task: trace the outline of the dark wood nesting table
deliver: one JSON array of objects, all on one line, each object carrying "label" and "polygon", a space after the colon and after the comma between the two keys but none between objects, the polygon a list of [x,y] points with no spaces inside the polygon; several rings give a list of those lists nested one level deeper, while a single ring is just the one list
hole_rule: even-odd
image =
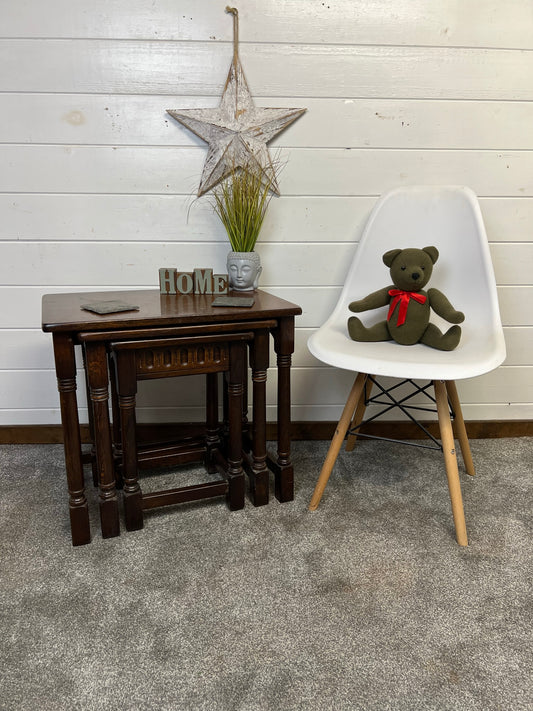
[{"label": "dark wood nesting table", "polygon": [[[290,380],[291,358],[294,348],[294,317],[302,312],[299,306],[261,290],[254,292],[254,304],[250,307],[212,307],[213,296],[204,294],[174,295],[161,295],[158,290],[123,291],[51,294],[43,296],[42,311],[42,329],[52,334],[63,430],[72,542],[74,546],[91,542],[88,509],[85,491],[77,396],[75,346],[83,345],[85,370],[90,394],[89,406],[92,410],[92,426],[99,483],[99,500],[103,537],[119,535],[118,506],[112,451],[112,438],[109,414],[109,383],[108,352],[111,342],[145,339],[162,340],[177,337],[194,337],[227,333],[252,332],[253,338],[250,347],[253,393],[253,413],[252,492],[254,504],[259,505],[268,502],[268,468],[275,473],[275,497],[282,502],[292,500],[294,493],[293,470],[290,458]],[[269,335],[273,339],[278,374],[277,393],[277,453],[273,457],[266,451],[266,381],[269,362]],[[139,310],[101,315],[81,309],[83,304],[110,300],[119,300],[138,306]]]}]

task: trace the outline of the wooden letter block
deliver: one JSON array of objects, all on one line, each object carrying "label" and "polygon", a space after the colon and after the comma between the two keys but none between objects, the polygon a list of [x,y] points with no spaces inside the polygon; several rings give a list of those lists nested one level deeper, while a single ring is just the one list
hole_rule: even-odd
[{"label": "wooden letter block", "polygon": [[176,268],[160,268],[159,272],[160,294],[176,294]]},{"label": "wooden letter block", "polygon": [[193,273],[185,272],[178,272],[176,276],[176,287],[177,291],[181,294],[189,294],[193,292],[194,286]]},{"label": "wooden letter block", "polygon": [[213,294],[213,270],[208,268],[194,268],[194,292],[200,294]]},{"label": "wooden letter block", "polygon": [[188,294],[213,294],[217,295],[226,294],[228,290],[228,274],[213,274],[212,268],[195,268],[193,272],[178,272],[176,268],[159,268],[159,275],[160,293],[165,295]]},{"label": "wooden letter block", "polygon": [[213,294],[217,295],[222,294],[226,294],[228,290],[228,275],[224,274],[214,274],[213,277]]}]

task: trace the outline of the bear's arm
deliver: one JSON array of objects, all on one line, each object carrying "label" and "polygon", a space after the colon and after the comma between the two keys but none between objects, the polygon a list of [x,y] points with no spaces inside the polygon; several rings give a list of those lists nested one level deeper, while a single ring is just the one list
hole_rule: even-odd
[{"label": "bear's arm", "polygon": [[349,309],[354,312],[360,312],[378,308],[386,305],[390,302],[389,290],[394,286],[389,286],[372,293],[361,299],[353,301],[349,305]]},{"label": "bear's arm", "polygon": [[444,294],[435,288],[430,288],[428,291],[429,302],[431,307],[435,312],[438,315],[451,323],[458,324],[463,322],[465,317],[463,312],[457,311],[452,305]]}]

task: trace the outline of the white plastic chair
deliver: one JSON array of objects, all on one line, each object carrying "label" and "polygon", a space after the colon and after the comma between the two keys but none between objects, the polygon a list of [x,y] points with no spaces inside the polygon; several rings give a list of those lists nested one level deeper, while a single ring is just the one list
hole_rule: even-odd
[{"label": "white plastic chair", "polygon": [[[333,438],[309,507],[312,511],[317,508],[347,432],[351,431],[346,449],[352,448],[367,405],[368,385],[376,375],[403,379],[433,381],[440,432],[457,540],[463,546],[468,544],[450,410],[450,405],[466,469],[469,475],[475,474],[467,435],[455,384],[456,380],[478,376],[495,368],[504,361],[506,354],[490,251],[478,202],[474,193],[466,187],[425,187],[414,186],[395,189],[381,197],[371,213],[335,309],[324,325],[309,338],[308,348],[315,357],[332,366],[358,372]],[[435,245],[440,253],[428,286],[438,288],[448,297],[455,308],[465,313],[460,344],[452,351],[439,351],[421,344],[403,346],[391,341],[366,343],[351,341],[347,329],[347,320],[352,315],[347,304],[389,284],[390,276],[381,256],[390,249]],[[386,308],[357,315],[367,325],[386,318]],[[444,330],[451,326],[433,314],[431,319]]]}]

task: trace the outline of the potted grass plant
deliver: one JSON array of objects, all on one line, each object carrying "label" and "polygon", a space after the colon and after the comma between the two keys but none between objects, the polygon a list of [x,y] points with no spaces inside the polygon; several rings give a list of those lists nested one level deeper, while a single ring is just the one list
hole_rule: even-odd
[{"label": "potted grass plant", "polygon": [[244,168],[234,168],[226,178],[213,189],[214,210],[222,222],[227,233],[231,248],[227,258],[227,269],[230,288],[236,291],[254,291],[257,287],[259,276],[262,270],[259,254],[254,250],[273,192],[277,192],[276,169],[266,172],[257,164],[249,164]]}]

